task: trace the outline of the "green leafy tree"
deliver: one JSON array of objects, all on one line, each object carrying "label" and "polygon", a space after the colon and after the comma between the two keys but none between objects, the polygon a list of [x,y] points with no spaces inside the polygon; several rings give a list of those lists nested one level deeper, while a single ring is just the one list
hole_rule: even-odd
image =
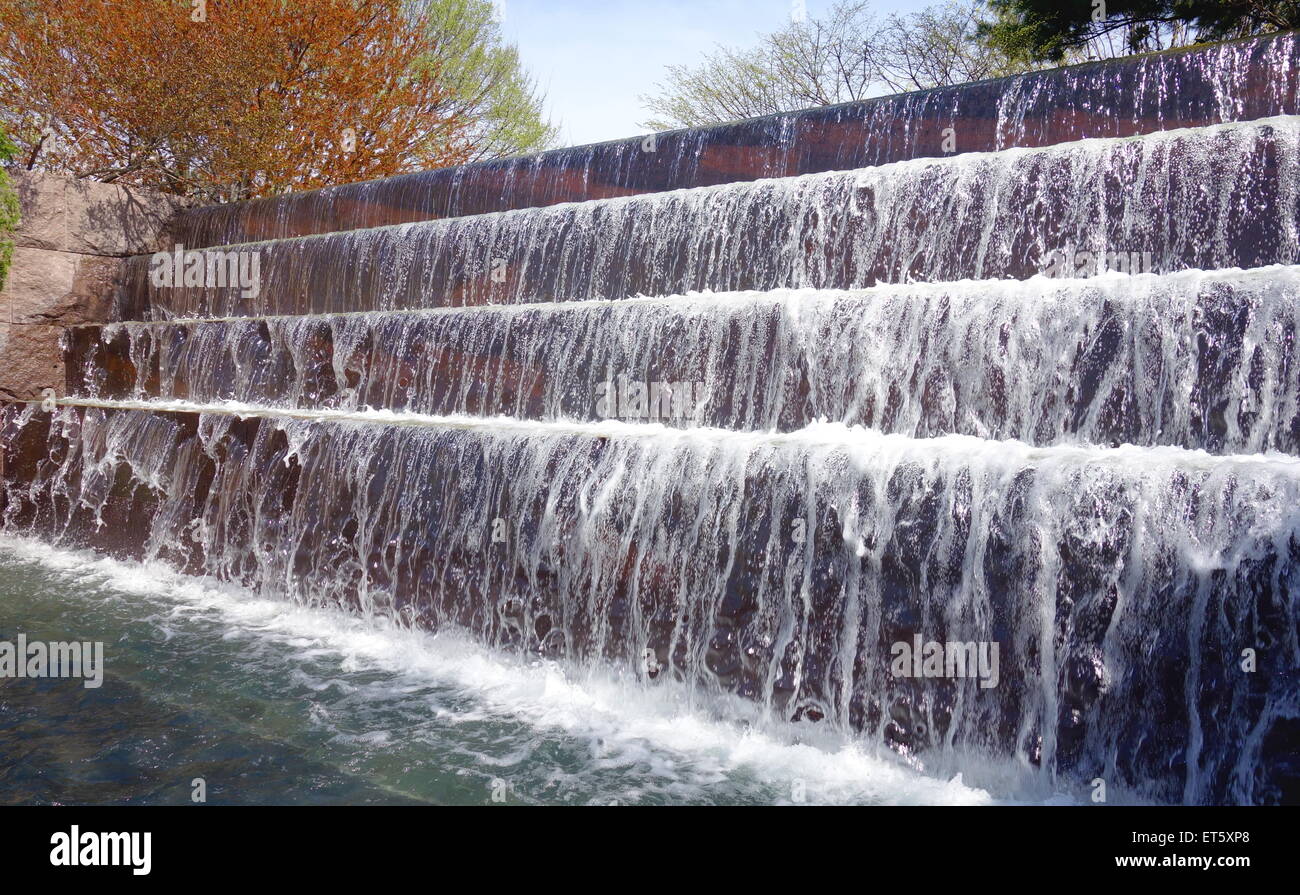
[{"label": "green leafy tree", "polygon": [[1300,27],[1300,0],[989,0],[993,17],[980,31],[991,46],[1003,54],[1024,61],[1061,63],[1086,58],[1103,58]]},{"label": "green leafy tree", "polygon": [[[18,225],[20,218],[19,201],[5,169],[0,166],[0,290],[5,285],[12,260],[13,246],[12,236]],[[8,164],[16,158],[19,150],[4,132],[0,129],[0,165]]]},{"label": "green leafy tree", "polygon": [[554,145],[559,131],[546,117],[544,98],[534,79],[523,67],[517,48],[505,41],[492,0],[433,0],[430,4],[431,44],[435,49],[425,60],[451,90],[446,112],[471,124],[466,135],[470,162],[541,151]]}]

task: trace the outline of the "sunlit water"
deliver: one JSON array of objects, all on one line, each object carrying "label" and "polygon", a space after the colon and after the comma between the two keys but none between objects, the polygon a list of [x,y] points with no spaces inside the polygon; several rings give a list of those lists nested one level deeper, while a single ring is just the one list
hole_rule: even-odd
[{"label": "sunlit water", "polygon": [[807,725],[752,725],[665,687],[651,691],[606,669],[582,671],[497,653],[450,634],[430,635],[326,610],[301,608],[151,565],[124,563],[8,537],[0,539],[0,640],[104,640],[107,672],[102,688],[90,690],[71,680],[0,682],[0,790],[4,802],[186,802],[195,778],[205,779],[210,803],[416,802],[596,805],[690,803],[988,804],[1003,801],[1072,801],[1021,768],[983,768],[983,786],[936,777]]},{"label": "sunlit water", "polygon": [[[106,641],[110,676],[99,691],[64,682],[6,681],[0,701],[0,795],[14,801],[184,801],[200,777],[216,801],[412,801],[454,803],[977,803],[1079,800],[1099,776],[1113,801],[1240,802],[1288,801],[1297,777],[1296,599],[1300,561],[1300,386],[1295,379],[1300,222],[1300,116],[1294,114],[1293,40],[1259,55],[1244,44],[1199,56],[976,85],[959,110],[941,90],[877,102],[858,125],[833,110],[808,114],[873,138],[811,137],[793,117],[673,137],[649,154],[636,141],[557,156],[325,191],[191,217],[203,244],[228,243],[241,278],[156,276],[154,256],[130,259],[110,325],[69,334],[70,401],[0,408],[9,471],[0,502],[5,530],[42,539],[0,542],[0,636]],[[900,676],[889,667],[894,646],[921,637],[1001,646],[999,683]],[[950,119],[993,124],[958,154],[935,157],[934,125]],[[707,146],[746,147],[777,149],[736,182]],[[150,562],[131,566],[60,549],[85,546]],[[1111,258],[1095,277],[1079,259]],[[802,154],[822,142],[845,155]]]}]

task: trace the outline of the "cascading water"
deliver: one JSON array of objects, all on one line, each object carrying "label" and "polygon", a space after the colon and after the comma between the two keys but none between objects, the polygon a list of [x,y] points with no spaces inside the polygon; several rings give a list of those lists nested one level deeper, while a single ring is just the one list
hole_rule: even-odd
[{"label": "cascading water", "polygon": [[1300,90],[1300,37],[1283,34],[1189,51],[1111,61],[803,111],[708,128],[679,131],[477,165],[421,173],[250,202],[195,210],[179,222],[178,240],[191,248],[298,236],[751,180],[863,168],[916,158],[1059,144],[1090,137],[1125,137],[1185,126],[1261,119],[1295,112]]},{"label": "cascading water", "polygon": [[[586,150],[629,196],[559,205],[561,180],[527,180],[490,208],[474,205],[500,165],[192,214],[180,228],[210,241],[270,236],[219,250],[259,258],[256,288],[152,279],[157,258],[135,258],[113,323],[68,332],[69,398],[2,410],[6,478],[0,506],[5,531],[154,562],[306,606],[341,607],[418,629],[469,632],[479,643],[576,668],[623,667],[644,691],[673,687],[754,723],[812,724],[946,778],[995,762],[1045,786],[1067,789],[1100,777],[1128,798],[1166,802],[1282,802],[1298,798],[1300,501],[1300,130],[1293,75],[1261,80],[1260,67],[1292,65],[1290,36],[1187,55],[936,92],[832,114],[860,129],[884,108],[919,103],[918,128],[940,122],[935,102],[968,103],[997,90],[989,152],[930,159],[916,139],[856,141],[878,166],[838,171],[798,138],[798,117],[763,124],[794,135],[773,150],[795,155],[709,186],[708,168],[640,168],[626,145]],[[1014,122],[1068,102],[1063,82],[1130,104],[1103,140],[1077,123],[1035,130]],[[971,645],[963,672],[898,661],[898,648]],[[664,144],[709,146],[722,132],[697,132]],[[1122,268],[1094,277],[1080,258]],[[406,203],[414,184],[444,184]]]},{"label": "cascading water", "polygon": [[1084,141],[1045,149],[966,154],[949,160],[918,160],[872,168],[476,216],[225,248],[259,258],[260,282],[255,296],[238,287],[173,282],[159,288],[151,272],[153,257],[136,257],[119,303],[123,319],[288,314],[620,298],[688,292],[783,288],[852,288],[884,283],[1030,276],[1050,271],[1059,253],[1067,253],[1073,273],[1083,251],[1102,257],[1122,251],[1125,270],[1160,272],[1300,262],[1300,118],[1289,116],[1258,122],[1165,132],[1138,138]]},{"label": "cascading water", "polygon": [[856,291],[815,290],[681,296],[659,299],[481,307],[425,312],[380,312],[85,327],[74,332],[71,355],[80,395],[114,399],[158,398],[298,408],[382,408],[428,414],[594,421],[603,417],[598,393],[657,383],[701,385],[688,413],[655,415],[664,424],[789,431],[822,419],[914,436],[965,434],[1045,445],[1069,443],[1181,445],[1219,453],[1300,452],[1300,386],[1294,342],[1300,325],[1300,266],[1059,280],[1045,278],[878,287]]},{"label": "cascading water", "polygon": [[[60,409],[45,450],[62,459],[8,507],[7,528],[21,531],[53,506],[70,508],[58,524],[111,548],[134,519],[149,519],[145,556],[315,605],[344,605],[435,629],[458,626],[493,644],[580,663],[610,658],[702,688],[735,691],[785,718],[823,720],[880,739],[941,769],[957,770],[963,753],[1009,755],[1057,774],[1107,772],[1141,796],[1166,801],[1276,798],[1288,760],[1281,743],[1261,737],[1242,753],[1253,732],[1283,730],[1298,708],[1289,659],[1295,648],[1294,572],[1300,559],[1300,462],[1292,458],[1218,457],[1176,449],[1036,447],[957,436],[918,440],[823,424],[786,436],[634,426],[405,418],[407,425],[218,412],[140,414],[121,406]],[[1000,643],[1000,681],[988,690],[958,681],[897,679],[890,674],[891,644],[927,640]],[[1257,675],[1235,674],[1235,657],[1249,647],[1269,657]]]}]

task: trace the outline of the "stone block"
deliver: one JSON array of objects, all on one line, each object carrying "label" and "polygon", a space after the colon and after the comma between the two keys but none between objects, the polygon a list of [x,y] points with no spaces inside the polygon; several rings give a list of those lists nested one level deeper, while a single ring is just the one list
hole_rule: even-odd
[{"label": "stone block", "polygon": [[61,345],[62,327],[50,325],[24,325],[0,323],[0,402],[39,400],[45,388],[53,389],[56,395],[62,395],[66,377]]},{"label": "stone block", "polygon": [[0,295],[3,322],[14,324],[50,324],[73,325],[107,320],[111,309],[112,297],[123,263],[122,259],[78,254],[25,247],[16,248],[8,282]]},{"label": "stone block", "polygon": [[183,200],[147,190],[22,170],[12,175],[22,209],[22,222],[14,244],[25,248],[93,255],[116,256],[150,253],[164,246],[167,241],[165,233],[178,210],[184,206]]}]

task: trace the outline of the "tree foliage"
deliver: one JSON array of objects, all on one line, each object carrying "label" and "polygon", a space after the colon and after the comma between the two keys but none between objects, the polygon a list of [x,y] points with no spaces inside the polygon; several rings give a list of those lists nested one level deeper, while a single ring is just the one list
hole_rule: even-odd
[{"label": "tree foliage", "polygon": [[744,49],[720,47],[697,66],[667,66],[667,83],[658,86],[658,95],[641,97],[644,106],[656,116],[645,125],[660,130],[750,118],[778,112],[855,100],[868,96],[874,76],[864,42],[872,23],[867,2],[838,2],[827,18],[792,24],[761,37],[758,46]]},{"label": "tree foliage", "polygon": [[20,221],[20,210],[18,198],[3,165],[10,163],[17,156],[18,148],[1,128],[0,129],[0,290],[4,287],[12,261],[13,245],[12,236]]},{"label": "tree foliage", "polygon": [[641,99],[654,116],[644,125],[654,129],[692,127],[862,99],[884,92],[922,89],[1024,71],[1026,65],[984,45],[978,31],[984,7],[982,0],[951,0],[910,15],[894,14],[878,20],[865,0],[839,0],[825,17],[796,22],[760,37],[756,47],[745,49],[720,47],[697,66],[669,66],[667,78],[655,94]]},{"label": "tree foliage", "polygon": [[911,15],[891,15],[875,38],[874,53],[880,80],[892,90],[905,91],[952,85],[1020,73],[1035,67],[987,45],[982,36],[982,26],[989,9],[983,0],[955,1],[933,5]]},{"label": "tree foliage", "polygon": [[[105,181],[142,185],[209,200],[241,199],[457,164],[546,138],[545,131],[511,130],[511,114],[536,112],[537,102],[492,28],[458,14],[482,16],[483,0],[311,0],[208,0],[198,8],[188,0],[78,0],[0,0],[0,110],[0,121],[17,138],[24,165]],[[468,46],[480,53],[470,63],[452,55]]]},{"label": "tree foliage", "polygon": [[517,49],[504,40],[492,0],[433,0],[430,12],[430,50],[427,61],[451,89],[448,111],[466,124],[463,136],[467,142],[469,159],[475,161],[543,150],[554,144],[558,131],[545,116],[544,101],[536,84],[523,67]]},{"label": "tree foliage", "polygon": [[993,18],[982,32],[993,48],[1014,58],[1030,61],[1062,62],[1083,58],[1103,58],[1248,35],[1274,30],[1300,27],[1300,0],[1089,0],[990,0]]}]

